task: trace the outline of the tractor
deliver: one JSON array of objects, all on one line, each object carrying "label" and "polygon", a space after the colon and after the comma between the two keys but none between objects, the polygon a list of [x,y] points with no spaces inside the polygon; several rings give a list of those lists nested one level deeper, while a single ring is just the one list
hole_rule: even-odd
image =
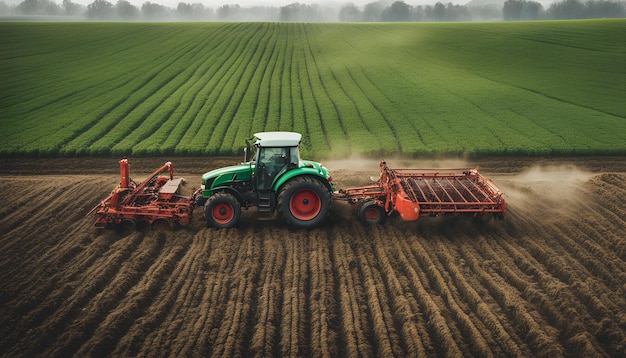
[{"label": "tractor", "polygon": [[[178,195],[181,179],[174,179],[172,166],[169,161],[139,185],[129,178],[130,169],[126,157],[120,161],[120,185],[93,209],[97,213],[96,227],[118,226],[124,229],[134,229],[138,222],[145,221],[157,227],[178,225],[183,226],[190,222],[192,210],[204,205],[204,216],[209,226],[229,229],[237,224],[244,209],[257,206],[260,218],[273,218],[277,211],[289,225],[307,229],[320,225],[329,215],[331,200],[344,201],[354,206],[361,221],[366,224],[381,224],[389,216],[397,212],[404,221],[417,220],[421,215],[468,214],[478,218],[488,213],[501,220],[506,210],[506,204],[502,193],[492,181],[478,173],[477,168],[455,169],[391,169],[383,159],[380,163],[380,176],[373,184],[334,191],[331,177],[327,169],[319,163],[300,159],[299,151],[302,134],[291,132],[261,132],[246,140],[243,163],[210,171],[202,176],[201,186],[190,197]],[[160,171],[169,170],[169,178],[159,176]]]},{"label": "tractor", "polygon": [[291,132],[261,132],[246,140],[243,163],[210,171],[202,176],[201,188],[195,199],[197,207],[204,205],[204,216],[209,226],[220,228],[229,228],[235,226],[240,218],[242,210],[256,206],[260,217],[274,217],[276,210],[289,225],[301,228],[314,228],[325,220],[328,215],[334,190],[331,177],[327,169],[319,163],[300,159],[299,151],[302,134]]}]

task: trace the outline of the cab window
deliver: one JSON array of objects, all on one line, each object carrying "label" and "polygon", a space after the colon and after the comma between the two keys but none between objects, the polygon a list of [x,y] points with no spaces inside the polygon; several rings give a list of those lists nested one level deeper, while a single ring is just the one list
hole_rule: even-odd
[{"label": "cab window", "polygon": [[290,153],[289,148],[260,147],[259,150],[258,162],[256,165],[257,169],[256,173],[258,182],[258,187],[263,190],[270,189],[272,183],[277,174],[290,164]]}]

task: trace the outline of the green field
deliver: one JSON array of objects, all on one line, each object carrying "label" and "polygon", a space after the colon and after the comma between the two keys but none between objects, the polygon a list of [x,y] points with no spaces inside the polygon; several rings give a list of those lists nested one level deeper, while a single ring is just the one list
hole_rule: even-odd
[{"label": "green field", "polygon": [[0,155],[227,155],[240,153],[244,139],[261,130],[291,130],[303,133],[304,155],[321,158],[349,153],[367,155],[570,155],[626,154],[626,19],[581,21],[486,23],[370,23],[364,24],[304,23],[0,23]]}]

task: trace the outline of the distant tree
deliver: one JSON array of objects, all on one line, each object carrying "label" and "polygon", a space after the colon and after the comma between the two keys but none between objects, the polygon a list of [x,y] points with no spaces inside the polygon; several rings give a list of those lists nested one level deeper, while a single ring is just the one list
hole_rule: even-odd
[{"label": "distant tree", "polygon": [[339,20],[346,22],[353,22],[360,21],[362,16],[361,12],[357,6],[353,3],[349,3],[342,6],[339,11]]},{"label": "distant tree", "polygon": [[385,8],[381,14],[381,21],[410,21],[411,10],[412,6],[407,4],[403,1],[396,1],[389,6],[390,7]]},{"label": "distant tree", "polygon": [[17,13],[27,15],[60,15],[62,12],[61,8],[55,3],[49,0],[26,0],[16,6]]},{"label": "distant tree", "polygon": [[166,20],[168,16],[168,8],[162,5],[156,3],[146,2],[141,6],[141,13],[143,17],[147,20],[156,21],[162,20]]},{"label": "distant tree", "polygon": [[119,0],[115,6],[115,11],[119,19],[126,21],[130,20],[134,20],[139,18],[140,13],[139,9],[126,0]]},{"label": "distant tree", "polygon": [[607,0],[595,0],[589,1],[585,4],[587,18],[621,18],[626,17],[626,3],[622,1],[621,3],[611,1]]},{"label": "distant tree", "polygon": [[411,21],[425,21],[426,19],[426,15],[424,6],[420,5],[418,5],[413,8],[411,12]]},{"label": "distant tree", "polygon": [[567,0],[557,3],[552,3],[548,9],[548,14],[549,18],[554,19],[579,19],[585,17],[585,7],[583,3],[577,0]]},{"label": "distant tree", "polygon": [[224,5],[217,9],[216,14],[218,19],[224,21],[232,20],[236,19],[241,9],[240,5],[236,4],[237,5]]},{"label": "distant tree", "polygon": [[323,17],[321,13],[319,5],[315,4],[310,5],[297,3],[293,3],[286,6],[280,7],[279,18],[280,21],[322,21]]},{"label": "distant tree", "polygon": [[472,20],[468,9],[466,6],[457,5],[459,4],[448,3],[447,5],[446,3],[445,18],[446,21],[467,21]]},{"label": "distant tree", "polygon": [[544,10],[542,5],[538,2],[522,0],[507,0],[504,4],[502,9],[503,17],[504,21],[527,20],[537,20],[542,18]]},{"label": "distant tree", "polygon": [[61,7],[63,8],[63,13],[66,15],[70,16],[74,16],[79,15],[85,12],[85,7],[82,5],[75,3],[74,3],[70,0],[63,0]]},{"label": "distant tree", "polygon": [[446,7],[443,3],[439,2],[437,2],[432,9],[432,15],[428,17],[435,21],[445,21],[446,19]]},{"label": "distant tree", "polygon": [[489,5],[477,6],[467,6],[472,21],[499,21],[503,19],[502,7],[494,4],[487,4]]},{"label": "distant tree", "polygon": [[96,0],[87,6],[87,16],[89,19],[100,20],[108,20],[112,19],[114,14],[113,5],[109,1],[103,0]]},{"label": "distant tree", "polygon": [[179,3],[176,11],[179,17],[190,20],[211,20],[214,16],[214,12],[212,8],[207,8],[201,3],[185,4],[187,3]]},{"label": "distant tree", "polygon": [[381,21],[381,17],[383,10],[384,12],[385,7],[384,3],[380,1],[374,2],[366,4],[363,11],[362,16],[362,20],[368,22],[374,22]]}]

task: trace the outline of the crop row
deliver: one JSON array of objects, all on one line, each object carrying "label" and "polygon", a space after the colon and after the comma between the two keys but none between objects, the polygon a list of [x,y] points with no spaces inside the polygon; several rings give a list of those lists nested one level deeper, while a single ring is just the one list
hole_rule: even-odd
[{"label": "crop row", "polygon": [[626,130],[623,105],[623,39],[610,35],[624,29],[621,19],[559,23],[483,24],[361,24],[246,23],[234,24],[87,24],[1,24],[0,61],[2,95],[0,99],[2,140],[0,155],[218,155],[239,153],[244,139],[261,130],[289,130],[304,133],[303,153],[318,156],[351,153],[378,155],[401,153],[409,155],[442,153],[511,154],[620,154],[626,151],[622,135]]}]

